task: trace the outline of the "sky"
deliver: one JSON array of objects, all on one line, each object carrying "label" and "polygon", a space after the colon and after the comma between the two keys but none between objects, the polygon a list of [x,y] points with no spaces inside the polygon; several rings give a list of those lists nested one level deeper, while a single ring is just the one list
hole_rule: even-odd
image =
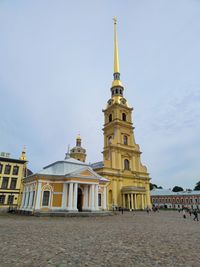
[{"label": "sky", "polygon": [[199,160],[200,144],[200,31],[200,0],[130,0],[124,1],[108,0],[72,0],[42,0],[19,1],[0,0],[0,151],[10,152],[12,157],[18,158],[25,144],[27,148],[28,167],[34,172],[55,161],[63,159],[69,144],[72,148],[79,132],[82,138],[82,145],[87,151],[87,162],[102,161],[103,139],[103,127],[104,119],[102,111],[110,97],[110,89],[113,77],[113,16],[119,20],[117,25],[121,79],[125,88],[124,95],[133,109],[133,122],[135,138],[142,152],[142,163],[147,166],[152,182],[165,188],[171,188],[176,185],[192,189],[200,179],[200,164]]}]

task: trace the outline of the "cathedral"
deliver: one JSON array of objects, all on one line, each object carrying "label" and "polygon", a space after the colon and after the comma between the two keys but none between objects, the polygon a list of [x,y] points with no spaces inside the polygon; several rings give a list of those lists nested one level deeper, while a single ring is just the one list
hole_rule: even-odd
[{"label": "cathedral", "polygon": [[103,110],[104,114],[104,125],[103,129],[104,135],[103,161],[92,165],[94,170],[99,174],[109,180],[107,187],[107,208],[110,209],[113,207],[123,207],[129,209],[143,209],[151,206],[150,197],[150,179],[146,167],[141,163],[140,156],[141,154],[139,146],[135,141],[134,134],[134,129],[132,121],[132,114],[133,108],[129,106],[127,101],[124,96],[124,88],[120,78],[118,48],[116,24],[116,19],[114,19],[114,67],[113,80],[111,88],[111,98],[108,100],[106,108]]},{"label": "cathedral", "polygon": [[146,167],[142,164],[140,159],[141,153],[139,146],[135,141],[134,134],[134,129],[132,121],[132,114],[133,108],[129,106],[124,94],[124,87],[120,79],[116,19],[114,19],[114,69],[113,80],[111,88],[111,97],[108,101],[106,107],[103,111],[104,115],[104,125],[103,130],[104,138],[103,161],[91,164],[86,164],[86,150],[82,147],[80,135],[76,140],[76,146],[66,153],[65,159],[60,161],[55,162],[45,167],[40,171],[23,179],[24,186],[21,210],[25,210],[33,212],[42,211],[69,211],[73,212],[80,211],[89,211],[110,210],[121,207],[125,209],[132,210],[144,209],[151,206],[150,197],[150,178]]}]

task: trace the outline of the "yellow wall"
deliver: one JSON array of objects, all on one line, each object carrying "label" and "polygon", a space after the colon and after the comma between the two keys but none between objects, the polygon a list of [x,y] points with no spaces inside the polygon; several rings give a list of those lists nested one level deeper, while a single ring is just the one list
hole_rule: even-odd
[{"label": "yellow wall", "polygon": [[[24,176],[24,168],[26,168],[26,163],[12,162],[7,162],[5,158],[5,161],[3,160],[0,161],[0,165],[1,163],[3,166],[2,172],[0,174],[0,195],[5,195],[5,200],[4,205],[1,205],[0,203],[0,208],[7,208],[11,205],[8,204],[8,199],[9,195],[13,195],[14,197],[13,205],[12,203],[11,206],[19,206],[21,202],[21,198],[23,189],[22,179]],[[8,177],[9,179],[7,188],[5,189],[2,188],[3,178],[4,177]],[[14,189],[10,189],[12,177],[17,179],[16,188]],[[6,174],[4,173],[6,164],[11,166],[11,169],[10,174]],[[13,174],[13,168],[14,166],[18,166],[19,168],[18,174],[16,175]]]},{"label": "yellow wall", "polygon": [[54,207],[61,207],[62,203],[62,194],[53,194],[53,198],[52,205]]}]

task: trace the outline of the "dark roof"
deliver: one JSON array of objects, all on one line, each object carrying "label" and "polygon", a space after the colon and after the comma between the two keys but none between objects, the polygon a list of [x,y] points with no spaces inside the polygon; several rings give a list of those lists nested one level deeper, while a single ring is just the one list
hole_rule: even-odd
[{"label": "dark roof", "polygon": [[4,162],[9,162],[23,164],[28,161],[24,160],[16,159],[12,158],[0,157],[0,163],[1,161]]},{"label": "dark roof", "polygon": [[99,161],[101,162],[97,162],[90,164],[90,166],[93,170],[94,169],[102,168],[104,165],[103,161]]},{"label": "dark roof", "polygon": [[27,176],[32,175],[34,173],[29,169],[27,169]]}]

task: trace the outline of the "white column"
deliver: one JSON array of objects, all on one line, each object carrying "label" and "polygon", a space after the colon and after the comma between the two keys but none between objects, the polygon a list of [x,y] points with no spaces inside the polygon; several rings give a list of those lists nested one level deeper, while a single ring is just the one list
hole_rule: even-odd
[{"label": "white column", "polygon": [[72,204],[73,190],[73,183],[71,183],[69,184],[69,188],[68,203],[68,210],[72,210]]},{"label": "white column", "polygon": [[26,195],[25,204],[25,208],[28,208],[29,196],[29,188],[27,187]]},{"label": "white column", "polygon": [[77,196],[78,184],[76,183],[74,183],[74,193],[73,197],[74,195],[73,206],[73,210],[76,211],[77,211]]},{"label": "white column", "polygon": [[40,204],[41,200],[41,193],[42,183],[40,182],[38,182],[38,185],[36,193],[37,191],[36,195],[37,193],[36,198],[36,200],[35,209],[38,210],[40,209],[40,206],[41,202]]},{"label": "white column", "polygon": [[32,208],[33,194],[33,190],[31,189],[29,200],[28,207],[29,208],[31,209]]},{"label": "white column", "polygon": [[67,184],[65,183],[63,183],[63,187],[62,202],[62,209],[64,209],[65,211],[66,207],[67,193]]},{"label": "white column", "polygon": [[95,185],[95,209],[98,210],[99,210],[98,201],[98,185]]},{"label": "white column", "polygon": [[88,185],[85,185],[84,188],[84,204],[83,209],[86,210],[88,209]]},{"label": "white column", "polygon": [[141,196],[142,208],[143,210],[144,208],[144,198],[143,193]]},{"label": "white column", "polygon": [[135,209],[137,209],[137,196],[138,195],[134,194],[134,201]]},{"label": "white column", "polygon": [[130,194],[128,194],[128,208],[130,211]]},{"label": "white column", "polygon": [[132,211],[134,208],[133,195],[132,193],[131,195],[131,207]]},{"label": "white column", "polygon": [[104,187],[104,191],[103,192],[104,196],[103,205],[103,209],[106,210],[107,208],[107,196],[106,192],[107,194],[106,190],[107,192],[106,187]]},{"label": "white column", "polygon": [[93,184],[91,185],[90,186],[90,208],[93,212],[94,208],[95,210],[94,205],[94,184]]}]

